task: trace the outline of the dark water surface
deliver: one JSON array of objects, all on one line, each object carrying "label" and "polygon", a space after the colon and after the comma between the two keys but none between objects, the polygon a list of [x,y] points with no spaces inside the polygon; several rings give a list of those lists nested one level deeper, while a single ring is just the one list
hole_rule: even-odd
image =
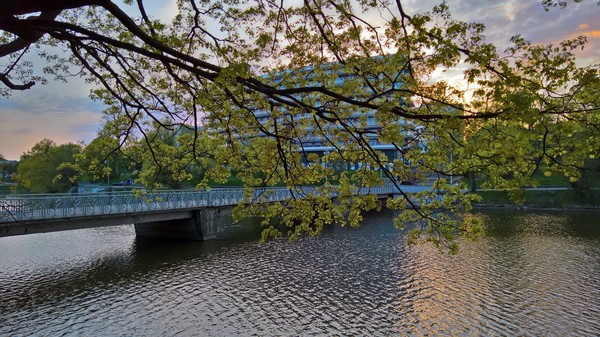
[{"label": "dark water surface", "polygon": [[229,226],[220,233],[220,240],[208,242],[150,242],[136,239],[132,225],[4,238],[0,238],[0,336],[52,336],[71,335],[106,336],[427,336],[600,336],[600,212],[531,213],[487,211],[489,237],[473,242],[463,242],[458,256],[449,256],[429,246],[407,247],[404,234],[392,228],[392,213],[372,214],[359,230],[334,229],[317,238],[291,243],[282,240],[259,245],[252,231]]}]

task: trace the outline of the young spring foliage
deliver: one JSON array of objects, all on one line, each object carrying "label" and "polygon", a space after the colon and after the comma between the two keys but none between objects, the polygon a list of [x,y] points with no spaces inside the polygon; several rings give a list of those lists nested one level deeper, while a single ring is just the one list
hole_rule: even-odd
[{"label": "young spring foliage", "polygon": [[[291,238],[319,233],[324,226],[336,223],[353,226],[360,224],[361,212],[383,206],[372,196],[357,196],[353,191],[381,185],[386,181],[396,187],[400,196],[385,205],[400,212],[395,224],[419,223],[410,238],[438,243],[453,242],[457,233],[475,234],[479,231],[478,221],[468,214],[474,196],[464,192],[467,186],[458,177],[484,177],[484,187],[509,189],[518,200],[522,187],[536,186],[531,174],[540,168],[548,174],[563,174],[577,181],[586,158],[599,158],[599,66],[578,67],[573,52],[585,46],[586,38],[579,37],[551,45],[533,44],[516,35],[504,53],[485,40],[483,24],[455,21],[444,2],[425,13],[408,14],[400,1],[362,1],[308,0],[301,2],[219,0],[177,1],[178,11],[171,23],[149,17],[143,0],[120,5],[107,1],[57,1],[50,4],[33,0],[4,4],[0,56],[12,65],[0,80],[11,90],[26,90],[36,79],[20,56],[44,45],[60,46],[67,54],[63,58],[44,53],[47,73],[60,77],[74,68],[100,87],[91,96],[107,104],[114,138],[121,147],[129,137],[143,138],[144,150],[133,151],[144,164],[140,179],[183,181],[194,176],[189,166],[202,167],[204,174],[198,187],[205,187],[209,181],[223,181],[234,171],[249,190],[277,184],[289,188],[295,196],[280,204],[255,204],[237,209],[237,216],[262,215],[268,228],[264,235],[281,235],[282,231],[269,225],[274,219],[285,225]],[[190,132],[176,139],[177,143],[156,142],[157,124],[168,131],[186,127]],[[433,184],[433,190],[418,194],[403,193],[400,182],[426,180]],[[449,69],[461,69],[469,90],[434,76]],[[318,186],[322,193],[305,197],[303,185]],[[316,141],[322,148],[321,153],[303,151]],[[378,149],[378,143],[390,144],[391,152]],[[339,195],[335,200],[324,196],[332,190]],[[346,170],[357,163],[358,170]]]}]

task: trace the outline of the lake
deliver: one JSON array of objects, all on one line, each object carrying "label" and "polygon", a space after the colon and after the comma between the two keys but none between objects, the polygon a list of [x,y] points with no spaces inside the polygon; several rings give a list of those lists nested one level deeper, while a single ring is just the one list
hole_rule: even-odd
[{"label": "lake", "polygon": [[256,227],[224,224],[217,240],[201,242],[143,240],[136,238],[133,226],[121,226],[0,238],[0,336],[50,336],[73,335],[104,336],[467,336],[600,336],[600,212],[580,211],[558,212],[526,212],[511,210],[485,211],[487,236],[476,241],[461,241],[459,254],[451,256],[430,246],[407,246],[404,233],[392,227],[392,212],[370,213],[359,229],[331,228],[317,238],[288,242],[282,239],[259,245]]}]

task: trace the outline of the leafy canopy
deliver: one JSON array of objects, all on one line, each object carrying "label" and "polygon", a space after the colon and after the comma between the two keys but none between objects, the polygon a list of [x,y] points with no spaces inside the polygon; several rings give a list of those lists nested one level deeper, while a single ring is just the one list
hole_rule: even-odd
[{"label": "leafy canopy", "polygon": [[[585,46],[586,38],[580,37],[550,45],[533,44],[516,35],[507,50],[501,51],[485,40],[483,24],[454,21],[445,2],[426,13],[407,14],[401,1],[368,1],[306,0],[302,2],[223,0],[177,1],[178,11],[171,23],[149,17],[143,0],[120,5],[109,1],[62,0],[53,2],[30,0],[0,4],[0,54],[9,69],[0,77],[5,95],[11,90],[26,90],[42,79],[34,73],[24,54],[37,51],[45,62],[44,73],[62,78],[74,72],[99,85],[91,96],[109,105],[106,113],[113,139],[122,147],[131,136],[145,140],[148,150],[140,153],[177,180],[190,179],[186,165],[208,167],[199,188],[209,181],[224,180],[234,170],[249,189],[278,184],[286,186],[297,196],[280,205],[253,205],[240,210],[239,216],[261,214],[267,226],[274,217],[291,228],[288,235],[317,234],[325,224],[337,223],[358,225],[362,211],[382,207],[373,196],[356,197],[353,189],[365,189],[382,184],[382,177],[397,188],[401,197],[386,201],[389,208],[402,210],[397,220],[398,227],[414,221],[422,224],[410,237],[438,242],[453,240],[457,232],[476,232],[473,218],[444,212],[467,213],[475,197],[462,192],[465,185],[450,185],[448,177],[477,176],[485,178],[485,186],[511,190],[518,198],[520,188],[536,185],[531,176],[537,169],[578,179],[585,159],[599,157],[599,66],[577,67],[574,51]],[[169,131],[188,128],[191,132],[178,147],[165,148],[152,142],[156,124]],[[400,181],[424,181],[429,177],[434,189],[414,196],[402,192]],[[461,68],[470,90],[434,77],[440,71]],[[303,197],[300,185],[318,185],[324,193],[334,189],[341,194],[335,201],[321,195]],[[327,150],[320,154],[303,152],[308,139],[320,139]],[[49,54],[44,46],[61,47],[67,54]],[[377,150],[377,142],[393,145],[392,153]],[[372,111],[379,128],[372,128],[368,116]],[[343,168],[360,162],[360,169],[350,172]],[[265,234],[280,235],[278,228],[269,227]],[[545,1],[547,8],[563,2]]]},{"label": "leafy canopy", "polygon": [[67,192],[71,187],[75,185],[71,178],[77,175],[77,170],[71,166],[75,161],[75,156],[81,152],[81,145],[72,143],[59,145],[48,139],[44,139],[37,143],[28,151],[21,156],[17,169],[17,181],[26,188],[34,192],[52,193],[59,192]]}]

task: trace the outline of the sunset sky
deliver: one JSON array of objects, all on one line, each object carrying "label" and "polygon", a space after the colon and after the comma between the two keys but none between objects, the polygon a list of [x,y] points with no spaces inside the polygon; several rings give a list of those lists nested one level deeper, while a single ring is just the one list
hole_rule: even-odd
[{"label": "sunset sky", "polygon": [[[67,83],[51,81],[46,85],[36,85],[26,92],[14,92],[9,98],[0,98],[0,153],[8,159],[18,160],[21,154],[26,151],[43,138],[49,138],[59,143],[82,141],[86,143],[93,139],[100,128],[102,105],[88,98],[90,86],[79,79],[73,78]],[[580,4],[569,3],[568,7],[563,10],[556,8],[546,12],[541,5],[541,0],[501,0],[491,1],[469,0],[448,0],[447,2],[455,18],[471,22],[482,22],[487,25],[486,36],[488,41],[496,43],[501,51],[512,35],[520,34],[525,38],[534,42],[549,43],[581,35],[588,36],[589,42],[585,49],[578,52],[580,65],[587,65],[600,62],[600,8],[595,0],[587,0]],[[169,17],[174,9],[173,2],[168,3],[156,1],[156,5],[148,10],[156,17]],[[428,0],[403,1],[404,6],[411,11],[427,10],[440,1]]]}]

